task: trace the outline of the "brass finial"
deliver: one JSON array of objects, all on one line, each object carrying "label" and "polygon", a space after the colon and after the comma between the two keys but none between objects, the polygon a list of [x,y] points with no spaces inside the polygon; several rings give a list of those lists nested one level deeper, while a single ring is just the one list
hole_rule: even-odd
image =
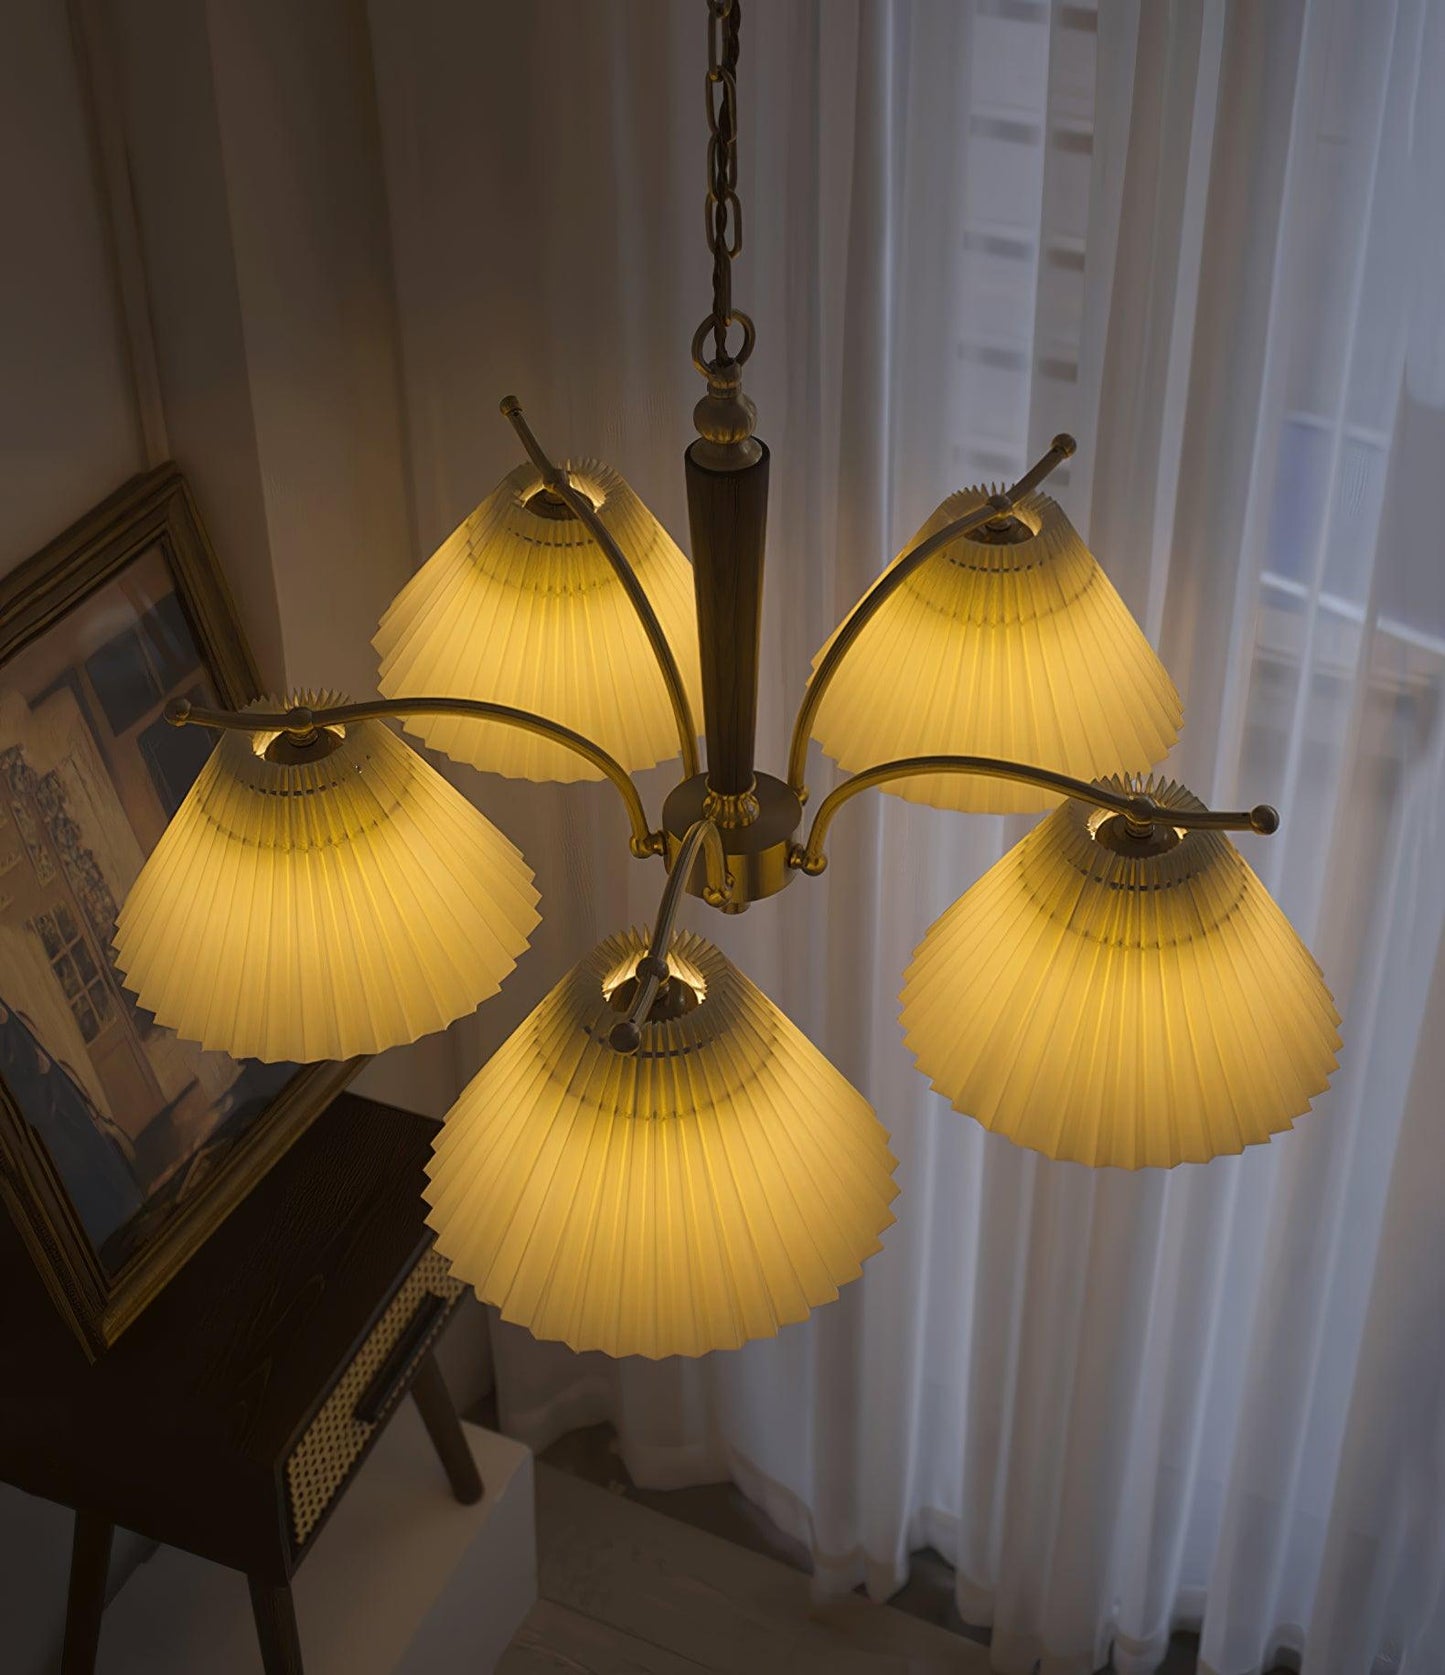
[{"label": "brass finial", "polygon": [[709,366],[706,371],[707,392],[694,408],[693,419],[702,444],[694,444],[694,456],[700,463],[713,469],[738,468],[755,462],[761,455],[761,446],[753,435],[757,415],[754,403],[741,390],[741,364],[734,359]]}]

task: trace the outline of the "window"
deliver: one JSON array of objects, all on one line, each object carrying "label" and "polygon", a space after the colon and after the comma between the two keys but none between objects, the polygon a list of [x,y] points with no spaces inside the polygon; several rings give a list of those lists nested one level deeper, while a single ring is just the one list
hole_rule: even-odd
[{"label": "window", "polygon": [[113,1015],[113,1001],[104,975],[87,940],[67,907],[58,903],[54,908],[39,914],[31,921],[31,927],[39,937],[54,974],[86,1043],[92,1042]]}]

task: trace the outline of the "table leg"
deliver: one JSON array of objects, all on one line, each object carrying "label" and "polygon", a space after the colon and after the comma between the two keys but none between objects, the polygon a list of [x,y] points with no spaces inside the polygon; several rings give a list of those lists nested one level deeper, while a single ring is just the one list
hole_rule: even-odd
[{"label": "table leg", "polygon": [[248,1577],[253,1612],[265,1675],[304,1675],[298,1629],[290,1584],[274,1584],[255,1577]]},{"label": "table leg", "polygon": [[427,1353],[414,1379],[411,1392],[434,1447],[445,1470],[455,1498],[463,1504],[474,1504],[482,1498],[484,1487],[434,1353]]},{"label": "table leg", "polygon": [[108,1575],[110,1551],[114,1526],[107,1520],[83,1509],[75,1511],[64,1642],[61,1663],[61,1675],[93,1675],[97,1653]]}]

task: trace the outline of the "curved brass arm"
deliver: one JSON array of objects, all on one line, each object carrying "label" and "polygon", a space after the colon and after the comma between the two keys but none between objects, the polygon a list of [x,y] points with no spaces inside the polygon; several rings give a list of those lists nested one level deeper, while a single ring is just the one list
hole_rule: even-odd
[{"label": "curved brass arm", "polygon": [[508,418],[533,463],[541,474],[544,488],[559,497],[587,529],[611,565],[643,627],[664,680],[677,727],[685,779],[695,776],[700,770],[697,743],[697,730],[676,658],[652,606],[627,559],[587,496],[574,489],[565,471],[554,464],[543,451],[524,419],[519,399],[509,394],[500,402],[500,411]]},{"label": "curved brass arm", "polygon": [[381,699],[317,710],[299,706],[284,712],[231,712],[198,707],[183,699],[170,700],[165,711],[167,721],[176,726],[195,724],[217,729],[255,732],[284,731],[303,743],[318,727],[383,718],[423,714],[456,715],[495,721],[541,736],[582,756],[612,781],[624,800],[632,829],[630,849],[640,859],[663,851],[663,836],[650,830],[636,785],[618,762],[588,738],[534,713],[484,701],[459,698],[403,698],[392,700]]},{"label": "curved brass arm", "polygon": [[937,551],[982,525],[1007,513],[1018,500],[1038,486],[1057,466],[1077,450],[1073,437],[1061,433],[1032,468],[1007,491],[994,496],[980,508],[951,522],[905,553],[889,570],[885,571],[853,607],[811,676],[793,727],[788,760],[788,784],[801,800],[806,801],[805,775],[807,747],[816,713],[836,671],[866,625],[889,596]]},{"label": "curved brass arm", "polygon": [[661,983],[670,976],[666,956],[679,903],[700,848],[705,848],[708,882],[703,896],[715,907],[726,900],[731,881],[727,870],[725,853],[718,827],[709,819],[699,819],[685,833],[663,892],[650,944],[636,971],[638,986],[624,1017],[613,1027],[609,1038],[612,1046],[621,1053],[635,1053],[641,1044],[641,1025],[650,1012]]},{"label": "curved brass arm", "polygon": [[1239,812],[1167,808],[1144,795],[1120,793],[1049,770],[1007,760],[982,757],[938,755],[900,759],[868,769],[843,781],[819,805],[805,846],[794,846],[789,862],[814,877],[825,869],[828,861],[823,847],[832,819],[843,805],[860,793],[898,779],[935,774],[961,774],[986,776],[1038,785],[1124,816],[1136,835],[1143,836],[1154,823],[1185,829],[1249,830],[1269,836],[1278,829],[1279,815],[1266,803]]}]

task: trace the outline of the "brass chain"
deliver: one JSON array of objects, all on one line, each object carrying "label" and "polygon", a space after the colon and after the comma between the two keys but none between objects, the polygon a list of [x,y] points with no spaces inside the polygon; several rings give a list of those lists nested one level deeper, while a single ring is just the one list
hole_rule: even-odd
[{"label": "brass chain", "polygon": [[[713,308],[694,339],[694,357],[709,329],[713,337],[713,367],[746,361],[754,341],[751,322],[732,307],[731,263],[741,252],[743,243],[742,214],[737,192],[737,153],[736,72],[739,52],[740,0],[708,0],[708,67],[704,86],[709,136],[707,156],[708,188],[705,201],[705,234],[713,260]],[[727,332],[734,320],[744,327],[744,341],[735,357],[728,355]]]}]

